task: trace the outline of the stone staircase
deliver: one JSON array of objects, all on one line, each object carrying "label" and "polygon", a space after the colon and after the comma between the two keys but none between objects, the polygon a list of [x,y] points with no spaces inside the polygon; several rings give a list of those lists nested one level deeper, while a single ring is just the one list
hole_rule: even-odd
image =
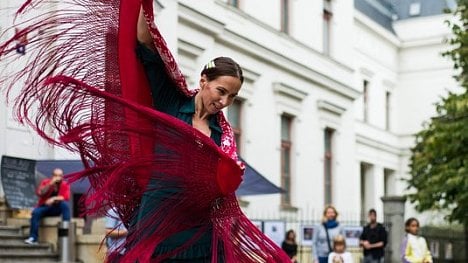
[{"label": "stone staircase", "polygon": [[40,243],[37,245],[30,245],[23,243],[24,239],[28,237],[23,234],[22,227],[16,226],[4,226],[0,225],[0,262],[5,263],[34,263],[38,262],[49,263],[58,262],[58,254],[54,252],[51,244],[45,243]]}]

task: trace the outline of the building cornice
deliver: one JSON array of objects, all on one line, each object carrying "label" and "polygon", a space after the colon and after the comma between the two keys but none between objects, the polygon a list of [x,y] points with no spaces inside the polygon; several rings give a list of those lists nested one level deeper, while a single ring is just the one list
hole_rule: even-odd
[{"label": "building cornice", "polygon": [[398,39],[399,38],[387,30],[358,10],[354,8],[354,17],[355,21],[359,23],[363,26],[374,32],[382,38],[389,42],[393,45],[399,48],[401,45],[401,41]]},{"label": "building cornice", "polygon": [[[179,14],[180,22],[198,30],[206,33],[214,38],[216,42],[220,43],[227,47],[240,52],[281,70],[289,73],[349,99],[354,100],[360,96],[360,92],[356,90],[350,85],[354,70],[353,69],[330,59],[321,54],[305,49],[305,45],[288,39],[290,46],[294,46],[310,54],[310,61],[318,61],[315,64],[325,63],[329,67],[336,68],[335,72],[341,72],[343,80],[339,80],[332,74],[324,74],[287,56],[280,51],[268,47],[262,43],[257,39],[253,39],[229,29],[224,23],[216,19],[210,18],[190,6],[183,3],[179,3]],[[252,23],[257,27],[259,22],[250,17],[246,23]],[[279,32],[275,32],[279,38],[284,38]],[[265,30],[262,26],[258,30]],[[349,79],[348,83],[345,79]]]},{"label": "building cornice", "polygon": [[232,48],[266,63],[267,64],[272,65],[286,72],[288,72],[305,80],[316,84],[321,87],[329,90],[349,99],[354,100],[359,97],[361,93],[346,83],[343,83],[339,81],[314,70],[287,57],[282,54],[251,41],[236,33],[226,30],[225,34],[219,36],[218,41]]},{"label": "building cornice", "polygon": [[178,50],[183,52],[190,56],[192,58],[196,58],[200,56],[205,50],[204,48],[191,43],[179,38],[178,41]]},{"label": "building cornice", "polygon": [[190,7],[179,2],[178,10],[179,9],[178,15],[179,23],[187,24],[193,28],[205,33],[209,35],[215,36],[221,34],[225,28],[225,24],[220,21],[213,18],[209,17]]},{"label": "building cornice", "polygon": [[281,82],[278,82],[273,84],[273,88],[275,92],[284,96],[286,96],[298,102],[304,101],[302,100],[307,97],[307,93],[304,92],[300,90],[294,88],[286,84]]},{"label": "building cornice", "polygon": [[340,116],[346,111],[346,109],[337,105],[332,103],[325,100],[319,100],[318,99],[317,104],[319,110],[327,111],[335,115]]},{"label": "building cornice", "polygon": [[405,149],[400,148],[375,139],[361,134],[356,134],[356,142],[358,145],[362,145],[366,146],[396,155],[401,156],[404,154]]},{"label": "building cornice", "polygon": [[446,34],[446,35],[434,37],[430,37],[422,39],[411,40],[407,41],[403,41],[401,45],[402,48],[411,48],[427,46],[444,45],[444,39],[448,39],[450,36],[450,34]]},{"label": "building cornice", "polygon": [[421,16],[413,17],[405,19],[397,20],[393,22],[396,24],[404,24],[413,23],[418,21],[420,22],[424,22],[437,19],[440,19],[444,21],[447,20],[452,20],[454,19],[453,14],[449,13],[450,14],[444,14],[425,16]]}]

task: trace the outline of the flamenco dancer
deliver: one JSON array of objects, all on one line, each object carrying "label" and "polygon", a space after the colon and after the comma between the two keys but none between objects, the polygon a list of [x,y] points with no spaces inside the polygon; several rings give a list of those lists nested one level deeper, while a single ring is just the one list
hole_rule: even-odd
[{"label": "flamenco dancer", "polygon": [[[226,57],[218,57],[207,63],[202,70],[197,91],[188,89],[185,80],[154,23],[152,0],[68,0],[66,4],[53,0],[28,0],[17,10],[16,19],[38,14],[12,26],[22,28],[0,46],[0,59],[19,70],[0,76],[0,82],[8,91],[16,87],[14,83],[25,83],[14,102],[17,119],[35,129],[37,133],[50,143],[79,154],[85,167],[83,171],[67,176],[70,181],[88,178],[92,186],[84,201],[89,214],[102,215],[112,206],[129,231],[126,242],[107,257],[107,262],[234,262],[257,263],[290,262],[288,256],[249,221],[239,208],[234,192],[241,182],[242,164],[237,160],[236,149],[232,131],[221,110],[231,104],[239,91],[243,81],[242,70],[236,62]],[[15,40],[28,35],[29,64],[15,58]],[[46,11],[49,5],[54,3],[58,10]]]}]

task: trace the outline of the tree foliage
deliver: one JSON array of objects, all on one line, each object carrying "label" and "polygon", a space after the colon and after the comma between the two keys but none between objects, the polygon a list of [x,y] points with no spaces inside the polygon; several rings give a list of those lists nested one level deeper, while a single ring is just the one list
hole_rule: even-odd
[{"label": "tree foliage", "polygon": [[456,74],[455,78],[462,88],[462,93],[450,93],[436,105],[437,116],[433,118],[426,124],[424,129],[416,135],[416,145],[412,149],[412,153],[410,165],[411,173],[410,179],[407,180],[409,189],[416,190],[408,195],[411,202],[415,202],[418,211],[433,210],[449,210],[447,217],[450,221],[456,221],[468,227],[468,31],[468,0],[458,0],[458,6],[454,13],[458,21],[449,23],[454,36],[449,40],[452,48],[443,54],[453,59]]}]

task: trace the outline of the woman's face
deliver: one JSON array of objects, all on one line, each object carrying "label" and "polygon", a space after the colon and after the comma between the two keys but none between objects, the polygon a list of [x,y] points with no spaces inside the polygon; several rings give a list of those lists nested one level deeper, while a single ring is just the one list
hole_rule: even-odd
[{"label": "woman's face", "polygon": [[326,216],[327,220],[332,220],[336,219],[336,215],[337,216],[334,209],[332,208],[328,208],[325,213],[325,218]]},{"label": "woman's face", "polygon": [[295,233],[293,232],[289,232],[288,235],[288,239],[290,240],[294,240],[295,238]]},{"label": "woman's face", "polygon": [[413,220],[407,228],[407,231],[412,234],[415,235],[417,235],[419,230],[419,223],[417,221]]},{"label": "woman's face", "polygon": [[218,112],[224,108],[232,104],[239,91],[241,87],[241,83],[240,79],[232,76],[221,76],[211,81],[208,81],[205,75],[202,75],[200,82],[200,88],[201,86],[200,94],[202,99],[204,110],[210,114],[214,114]]}]

